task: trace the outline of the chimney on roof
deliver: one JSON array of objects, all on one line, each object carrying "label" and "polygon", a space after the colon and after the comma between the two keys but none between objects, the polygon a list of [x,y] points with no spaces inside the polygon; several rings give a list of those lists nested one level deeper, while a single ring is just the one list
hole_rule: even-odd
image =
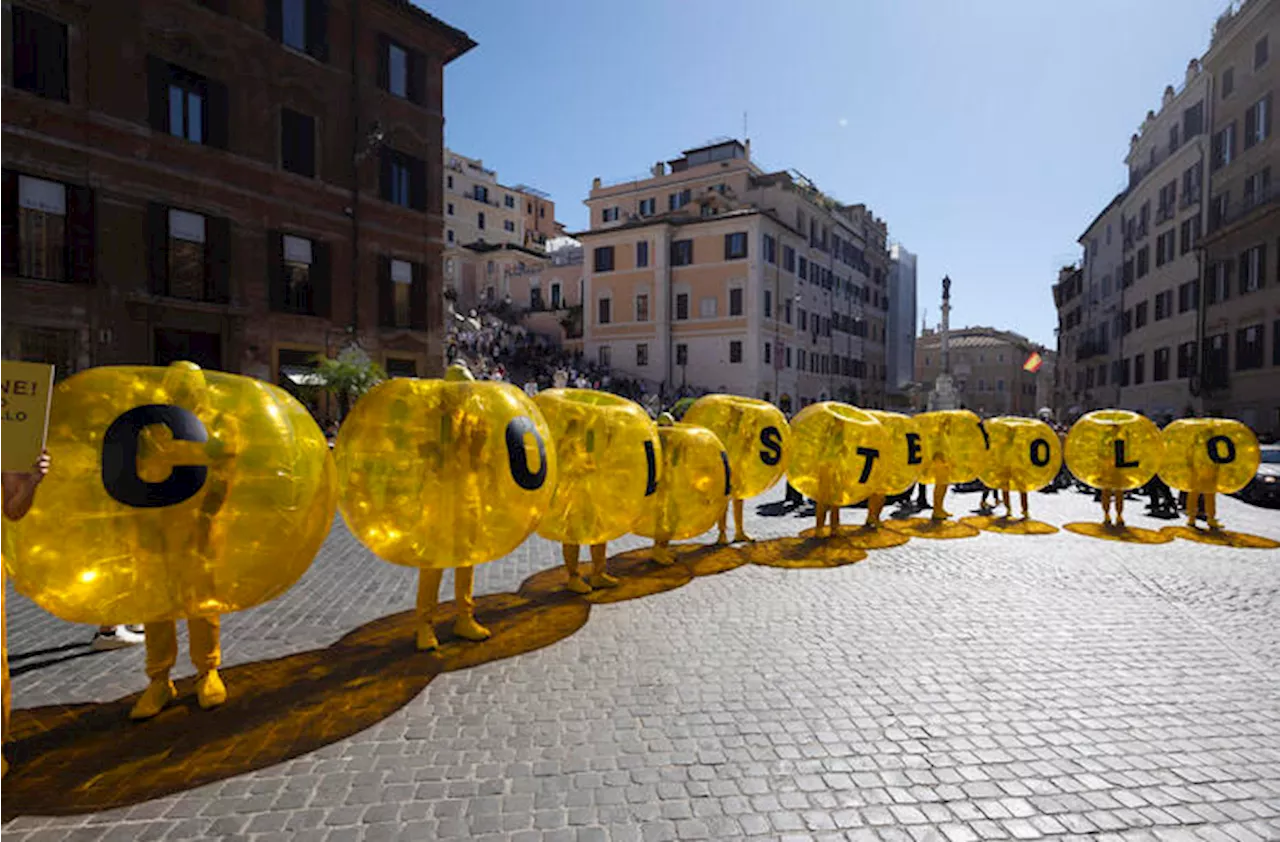
[{"label": "chimney on roof", "polygon": [[595,190],[601,189],[602,185],[602,179],[599,177],[594,177],[592,184],[592,189]]},{"label": "chimney on roof", "polygon": [[1198,58],[1192,58],[1189,62],[1187,68],[1185,80],[1188,85],[1200,72],[1200,64]]},{"label": "chimney on roof", "polygon": [[666,166],[664,162],[660,161],[655,163],[651,169],[651,175],[658,177],[665,175]]},{"label": "chimney on roof", "polygon": [[751,144],[749,138],[746,138],[744,143],[745,153],[746,160],[750,160],[751,154]]}]

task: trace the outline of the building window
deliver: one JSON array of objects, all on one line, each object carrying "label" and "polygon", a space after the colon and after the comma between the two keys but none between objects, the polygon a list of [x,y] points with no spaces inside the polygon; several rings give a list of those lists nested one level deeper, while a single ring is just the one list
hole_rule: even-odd
[{"label": "building window", "polygon": [[603,345],[598,348],[598,361],[601,366],[605,368],[611,367],[611,346]]},{"label": "building window", "polygon": [[1270,167],[1267,166],[1257,172],[1253,173],[1245,179],[1243,191],[1243,206],[1246,211],[1261,203],[1269,197],[1270,175]]},{"label": "building window", "polygon": [[772,318],[773,314],[772,299],[772,291],[767,289],[764,292],[764,318]]},{"label": "building window", "polygon": [[1133,381],[1134,385],[1142,385],[1146,379],[1145,353],[1135,354],[1133,361]]},{"label": "building window", "polygon": [[1134,309],[1134,320],[1133,324],[1135,330],[1140,329],[1145,326],[1148,320],[1148,302],[1144,301],[1137,304]]},{"label": "building window", "polygon": [[66,25],[33,11],[14,5],[12,12],[13,40],[12,44],[13,66],[13,86],[45,98],[69,102],[68,77],[67,30]]},{"label": "building window", "polygon": [[387,65],[388,69],[387,90],[394,95],[404,98],[408,97],[408,71],[409,57],[406,49],[397,44],[389,43],[387,49]]},{"label": "building window", "polygon": [[455,243],[455,232],[450,228],[447,232],[447,243]]},{"label": "building window", "polygon": [[635,320],[638,322],[649,322],[649,297],[647,293],[640,293],[635,296]]},{"label": "building window", "polygon": [[1196,215],[1187,219],[1182,222],[1180,227],[1181,239],[1180,254],[1185,255],[1198,244],[1201,234],[1201,223],[1200,216]]},{"label": "building window", "polygon": [[608,272],[614,270],[614,246],[595,247],[593,255],[595,272]]},{"label": "building window", "polygon": [[1265,283],[1266,245],[1262,244],[1249,249],[1240,255],[1238,272],[1239,282],[1239,290],[1241,294],[1251,293],[1262,287]]},{"label": "building window", "polygon": [[1209,211],[1209,224],[1212,231],[1226,222],[1229,212],[1229,191],[1224,191],[1212,199]]},{"label": "building window", "polygon": [[1222,73],[1221,78],[1222,98],[1225,99],[1230,96],[1234,89],[1234,68],[1228,67]]},{"label": "building window", "polygon": [[742,350],[743,346],[741,341],[737,340],[731,340],[729,344],[729,363],[742,363]]},{"label": "building window", "polygon": [[656,211],[656,198],[646,198],[639,201],[639,215],[645,217],[654,215]]},{"label": "building window", "polygon": [[743,290],[739,287],[729,289],[729,316],[743,316]]},{"label": "building window", "polygon": [[1177,379],[1183,379],[1188,378],[1194,375],[1196,370],[1196,343],[1193,341],[1180,344],[1177,351]]},{"label": "building window", "polygon": [[1169,379],[1170,357],[1170,349],[1166,347],[1155,349],[1153,357],[1153,365],[1152,378],[1153,382],[1162,382]]},{"label": "building window", "polygon": [[485,212],[477,212],[477,226],[479,230],[486,230],[486,217]]},{"label": "building window", "polygon": [[766,262],[772,264],[776,264],[776,241],[771,235],[765,234],[763,237],[763,255]]},{"label": "building window", "polygon": [[747,234],[744,232],[728,233],[724,237],[724,256],[725,260],[743,259],[747,257]]},{"label": "building window", "polygon": [[1199,202],[1201,194],[1201,186],[1203,179],[1203,168],[1202,163],[1198,162],[1185,170],[1182,177],[1182,206],[1186,207]]},{"label": "building window", "polygon": [[454,204],[450,202],[446,204],[446,214],[449,216],[455,216]]},{"label": "building window", "polygon": [[550,294],[551,308],[556,310],[560,309],[562,302],[562,296],[561,285],[559,282],[551,283]]},{"label": "building window", "polygon": [[515,223],[511,220],[504,220],[504,230],[508,232],[515,232]]},{"label": "building window", "polygon": [[64,184],[18,175],[18,275],[25,278],[62,281],[67,279],[67,224],[67,190]]},{"label": "building window", "polygon": [[299,50],[306,50],[306,0],[280,0],[282,25],[281,32],[281,41],[286,45]]},{"label": "building window", "polygon": [[690,203],[692,199],[692,194],[691,189],[686,189],[676,193],[669,194],[669,211],[674,211]]},{"label": "building window", "polygon": [[649,360],[648,347],[648,343],[638,343],[636,346],[636,365],[639,367],[647,367]]},{"label": "building window", "polygon": [[765,343],[764,348],[764,363],[768,364],[772,364],[772,343]]},{"label": "building window", "polygon": [[1244,148],[1248,149],[1263,141],[1270,135],[1270,111],[1271,95],[1267,94],[1246,111],[1245,120],[1245,127]]},{"label": "building window", "polygon": [[800,256],[798,262],[798,277],[802,280],[807,280],[809,262],[807,258],[803,256]]},{"label": "building window", "polygon": [[400,328],[411,328],[411,308],[413,272],[412,264],[408,261],[392,259],[390,263],[390,277],[392,288],[393,326]]},{"label": "building window", "polygon": [[1257,70],[1267,63],[1269,56],[1269,45],[1267,36],[1264,36],[1255,43],[1254,58],[1254,69]]},{"label": "building window", "polygon": [[1146,275],[1149,269],[1149,246],[1143,246],[1137,253],[1137,265],[1136,276],[1140,279]]},{"label": "building window", "polygon": [[784,301],[784,320],[786,324],[792,324],[792,305],[793,303],[791,298],[786,298]]},{"label": "building window", "polygon": [[170,296],[183,298],[201,300],[206,298],[205,281],[205,264],[206,218],[202,215],[175,209],[168,209],[168,243],[167,266]]},{"label": "building window", "polygon": [[1172,228],[1170,230],[1158,236],[1156,242],[1156,266],[1159,267],[1172,260],[1175,255],[1176,233]]},{"label": "building window", "polygon": [[1264,362],[1264,345],[1263,328],[1260,324],[1236,330],[1236,370],[1240,371],[1261,368]]},{"label": "building window", "polygon": [[206,99],[203,83],[193,77],[180,79],[176,78],[170,81],[168,88],[168,130],[171,135],[196,143],[203,143],[205,139],[205,109]]},{"label": "building window", "polygon": [[676,320],[687,320],[689,317],[689,295],[686,293],[680,293],[676,295]]},{"label": "building window", "polygon": [[1180,285],[1178,291],[1178,301],[1179,313],[1184,313],[1198,308],[1199,288],[1199,280],[1194,280]]},{"label": "building window", "polygon": [[281,111],[281,165],[284,170],[310,178],[315,178],[315,123],[314,118],[284,107]]},{"label": "building window", "polygon": [[425,162],[412,156],[383,147],[381,153],[381,199],[406,208],[426,210],[426,171]]},{"label": "building window", "polygon": [[312,282],[313,244],[311,240],[286,234],[282,239],[283,255],[283,299],[282,303],[285,310],[300,313],[314,313]]},{"label": "building window", "polygon": [[1205,352],[1204,367],[1204,378],[1207,386],[1223,386],[1227,384],[1229,368],[1227,333],[1212,335],[1206,339],[1207,347]]},{"label": "building window", "polygon": [[1227,301],[1230,297],[1230,275],[1231,263],[1227,261],[1219,261],[1209,266],[1209,285],[1206,298],[1209,305]]},{"label": "building window", "polygon": [[1215,171],[1230,164],[1234,158],[1235,146],[1235,131],[1236,123],[1233,121],[1213,136],[1211,147],[1211,169]]},{"label": "building window", "polygon": [[514,197],[508,194],[504,194],[504,206],[508,208],[515,208],[515,202]]},{"label": "building window", "polygon": [[647,267],[649,264],[649,245],[648,241],[640,241],[636,243],[636,267]]},{"label": "building window", "polygon": [[699,312],[700,318],[715,318],[717,314],[717,299],[714,297],[705,297],[700,299],[699,304]]},{"label": "building window", "polygon": [[598,301],[598,324],[605,325],[611,322],[611,298],[600,298]]},{"label": "building window", "polygon": [[607,223],[619,220],[620,210],[617,206],[602,209],[602,222]]},{"label": "building window", "polygon": [[794,247],[783,245],[783,269],[789,272],[794,273],[796,269],[796,253]]},{"label": "building window", "polygon": [[687,344],[681,343],[676,344],[676,361],[677,365],[684,366],[688,365],[688,348]]},{"label": "building window", "polygon": [[693,264],[693,241],[690,239],[673,241],[671,245],[671,264],[674,266],[684,266]]}]

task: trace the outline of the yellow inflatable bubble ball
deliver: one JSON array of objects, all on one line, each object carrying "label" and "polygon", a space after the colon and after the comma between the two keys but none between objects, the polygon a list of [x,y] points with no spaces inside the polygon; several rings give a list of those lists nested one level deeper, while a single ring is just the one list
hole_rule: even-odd
[{"label": "yellow inflatable bubble ball", "polygon": [[1128,410],[1109,409],[1090,412],[1078,419],[1069,432],[1065,443],[1064,456],[1068,468],[1074,476],[1096,489],[1125,490],[1138,488],[1146,484],[1161,467],[1164,449],[1161,432],[1154,423],[1144,416]]},{"label": "yellow inflatable bubble ball", "polygon": [[533,401],[511,384],[452,377],[446,380],[397,378],[385,381],[361,397],[341,427],[334,449],[342,489],[341,510],[350,530],[369,549],[387,562],[418,568],[466,567],[498,559],[515,549],[533,532],[549,505],[556,482],[556,464],[547,423]]},{"label": "yellow inflatable bubble ball", "polygon": [[728,505],[731,491],[731,475],[727,453],[718,438],[708,429],[684,423],[659,424],[658,431],[661,442],[662,468],[657,493],[645,498],[634,532],[659,542],[686,540],[702,534],[715,526]]},{"label": "yellow inflatable bubble ball", "polygon": [[710,429],[719,438],[729,455],[733,499],[745,499],[762,493],[777,483],[786,471],[789,457],[790,428],[782,412],[770,402],[728,394],[714,394],[700,397],[687,411],[681,421]]},{"label": "yellow inflatable bubble ball", "polygon": [[1163,429],[1164,460],[1159,470],[1160,476],[1170,487],[1183,492],[1200,493],[1233,493],[1245,487],[1256,475],[1261,456],[1257,437],[1249,427],[1236,420],[1216,418],[1194,418],[1174,421]]},{"label": "yellow inflatable bubble ball", "polygon": [[594,545],[615,539],[631,531],[646,499],[658,493],[660,459],[657,427],[639,404],[607,392],[585,389],[552,389],[540,392],[534,399],[547,421],[555,451],[559,477],[548,510],[537,527],[539,536],[563,543]]},{"label": "yellow inflatable bubble ball", "polygon": [[881,487],[888,465],[890,442],[887,430],[876,418],[866,411],[839,402],[821,402],[809,405],[792,419],[792,453],[788,477],[790,484],[802,494],[824,505],[847,506],[864,500]]},{"label": "yellow inflatable bubble ball", "polygon": [[983,462],[987,457],[986,435],[977,414],[967,410],[943,410],[923,413],[914,418],[924,436],[932,458],[926,462],[918,481],[930,485],[940,483],[953,484],[969,482],[976,479]]},{"label": "yellow inflatable bubble ball", "polygon": [[885,429],[889,443],[880,485],[874,492],[888,497],[903,493],[916,483],[924,468],[933,459],[930,444],[913,418],[904,414],[879,410],[863,410],[880,422]]},{"label": "yellow inflatable bubble ball", "polygon": [[1062,463],[1061,443],[1057,434],[1043,421],[1021,417],[997,417],[983,422],[990,441],[988,457],[984,460],[979,476],[989,488],[1022,492],[1036,491],[1048,485],[1059,473]]},{"label": "yellow inflatable bubble ball", "polygon": [[283,389],[256,379],[176,363],[169,367],[99,367],[72,376],[55,389],[47,441],[53,467],[41,486],[34,507],[21,522],[4,524],[4,559],[17,588],[49,612],[71,623],[104,625],[154,622],[237,611],[260,604],[282,594],[306,571],[331,526],[337,499],[337,480],[326,439],[306,409]]}]

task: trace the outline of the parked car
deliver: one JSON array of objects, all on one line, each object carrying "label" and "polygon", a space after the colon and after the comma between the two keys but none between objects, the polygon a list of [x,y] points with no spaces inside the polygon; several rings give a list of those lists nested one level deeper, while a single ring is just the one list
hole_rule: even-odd
[{"label": "parked car", "polygon": [[1239,492],[1237,496],[1246,501],[1257,505],[1280,506],[1280,444],[1261,445],[1261,462],[1255,476],[1246,487]]}]

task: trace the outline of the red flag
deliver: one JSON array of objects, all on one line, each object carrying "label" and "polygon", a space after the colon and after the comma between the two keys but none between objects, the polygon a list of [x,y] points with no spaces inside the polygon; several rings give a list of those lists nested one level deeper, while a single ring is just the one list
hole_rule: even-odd
[{"label": "red flag", "polygon": [[1023,369],[1026,371],[1034,373],[1039,370],[1043,363],[1043,359],[1038,352],[1032,352],[1024,364]]}]

